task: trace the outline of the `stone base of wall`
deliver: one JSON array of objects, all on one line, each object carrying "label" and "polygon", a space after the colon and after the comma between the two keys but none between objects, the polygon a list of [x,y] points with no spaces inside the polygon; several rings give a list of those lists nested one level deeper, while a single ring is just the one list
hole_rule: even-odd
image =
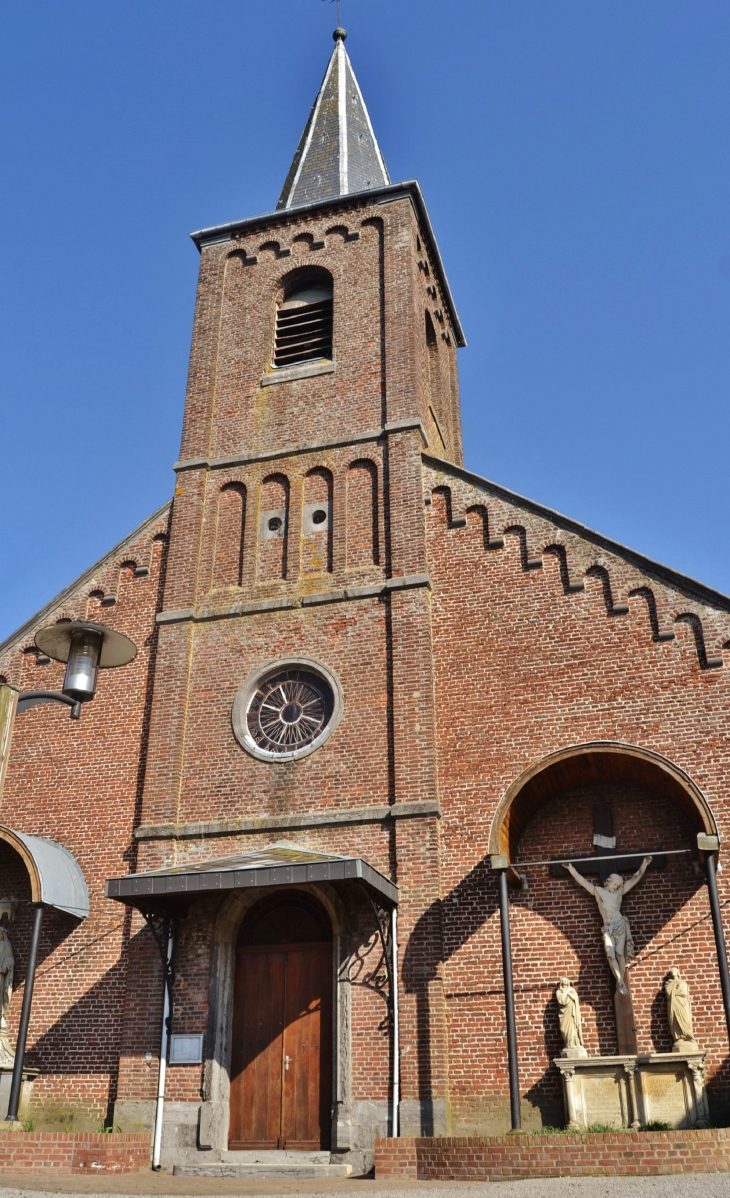
[{"label": "stone base of wall", "polygon": [[680,1174],[694,1172],[730,1172],[730,1129],[693,1129],[662,1132],[627,1132],[539,1135],[510,1134],[502,1136],[466,1138],[378,1138],[375,1147],[375,1174],[377,1179],[394,1178],[442,1181],[502,1181],[536,1177]]},{"label": "stone base of wall", "polygon": [[17,1173],[112,1174],[135,1172],[150,1168],[151,1152],[151,1138],[149,1134],[119,1134],[42,1132],[36,1133],[11,1130],[0,1130],[0,1171]]}]

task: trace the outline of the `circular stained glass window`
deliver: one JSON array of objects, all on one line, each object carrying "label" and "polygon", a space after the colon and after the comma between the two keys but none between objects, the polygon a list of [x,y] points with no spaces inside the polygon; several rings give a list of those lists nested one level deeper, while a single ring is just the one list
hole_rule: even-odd
[{"label": "circular stained glass window", "polygon": [[298,659],[256,673],[239,691],[233,708],[233,728],[238,741],[255,756],[266,759],[279,759],[303,756],[317,748],[333,729],[339,714],[340,704],[339,688],[331,675],[316,663]]}]

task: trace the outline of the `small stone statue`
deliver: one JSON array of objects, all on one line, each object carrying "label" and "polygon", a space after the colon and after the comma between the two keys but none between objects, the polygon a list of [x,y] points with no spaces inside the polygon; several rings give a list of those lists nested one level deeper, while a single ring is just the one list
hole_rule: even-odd
[{"label": "small stone statue", "polygon": [[625,882],[620,874],[610,874],[603,886],[593,885],[569,863],[566,868],[577,883],[595,898],[603,921],[603,941],[609,967],[616,980],[619,993],[625,996],[629,993],[624,980],[626,970],[630,965],[635,955],[635,949],[629,922],[621,911],[622,896],[638,884],[653,858],[647,855],[635,874]]},{"label": "small stone statue", "polygon": [[7,1017],[13,992],[14,962],[13,949],[5,928],[0,923],[0,1067],[12,1067],[14,1056],[9,1043]]},{"label": "small stone statue", "polygon": [[564,1044],[563,1057],[588,1057],[583,1044],[581,1015],[578,995],[568,977],[562,977],[556,989],[555,996],[559,1009],[559,1025]]},{"label": "small stone statue", "polygon": [[667,1003],[668,1024],[673,1041],[672,1052],[699,1052],[700,1050],[694,1037],[691,1001],[688,983],[682,979],[678,968],[674,967],[669,972],[664,987]]}]

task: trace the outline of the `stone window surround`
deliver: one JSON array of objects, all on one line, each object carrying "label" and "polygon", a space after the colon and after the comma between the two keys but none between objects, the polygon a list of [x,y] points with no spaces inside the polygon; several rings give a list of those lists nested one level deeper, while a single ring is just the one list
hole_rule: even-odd
[{"label": "stone window surround", "polygon": [[332,359],[322,359],[297,363],[290,366],[272,367],[261,377],[261,387],[308,378],[335,372],[334,353]]},{"label": "stone window surround", "polygon": [[[232,728],[237,741],[246,752],[257,759],[268,762],[297,760],[309,755],[323,745],[338,725],[343,711],[344,702],[341,684],[333,671],[318,661],[308,657],[288,656],[271,660],[252,672],[237,690],[231,713]],[[297,748],[277,752],[261,749],[253,740],[249,732],[247,719],[249,706],[259,686],[273,675],[289,669],[300,669],[316,675],[331,689],[333,700],[333,710],[328,722],[313,741]]]}]

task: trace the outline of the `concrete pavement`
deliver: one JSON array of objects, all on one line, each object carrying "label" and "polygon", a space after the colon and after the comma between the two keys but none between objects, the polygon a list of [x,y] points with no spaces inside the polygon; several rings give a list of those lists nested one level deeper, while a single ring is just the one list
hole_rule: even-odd
[{"label": "concrete pavement", "polygon": [[154,1198],[158,1195],[178,1195],[182,1198],[209,1198],[213,1195],[277,1195],[302,1194],[314,1198],[392,1198],[730,1198],[730,1174],[693,1174],[656,1177],[608,1177],[536,1179],[499,1183],[381,1183],[368,1179],[355,1179],[326,1186],[312,1182],[271,1180],[228,1179],[203,1186],[201,1178],[182,1178],[164,1174],[144,1173],[105,1177],[80,1178],[76,1176],[30,1176],[14,1179],[5,1174],[0,1198],[49,1198],[62,1193],[66,1198],[86,1198],[91,1194],[126,1194],[141,1198]]}]

